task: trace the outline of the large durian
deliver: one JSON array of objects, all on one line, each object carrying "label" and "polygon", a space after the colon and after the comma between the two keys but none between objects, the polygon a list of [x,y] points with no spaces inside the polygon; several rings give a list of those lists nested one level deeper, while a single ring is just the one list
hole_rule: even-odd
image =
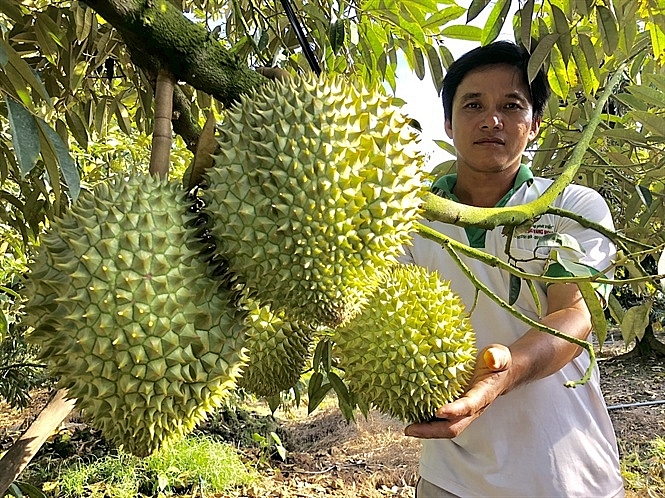
[{"label": "large durian", "polygon": [[414,132],[392,98],[374,87],[340,77],[309,77],[267,83],[242,99],[226,112],[219,142],[221,149],[208,173],[204,199],[220,254],[255,293],[256,299],[276,311],[285,310],[290,317],[300,321],[333,327],[345,322],[358,312],[376,287],[380,274],[401,252],[418,217],[421,157],[416,148]]},{"label": "large durian", "polygon": [[248,310],[244,322],[248,329],[246,346],[249,360],[238,383],[239,387],[258,396],[267,397],[276,395],[291,388],[296,385],[311,354],[310,348],[315,338],[317,331],[311,326],[287,319],[283,312],[274,313],[268,305],[261,306],[254,300],[248,299],[243,307]]},{"label": "large durian", "polygon": [[415,265],[396,265],[391,269],[364,311],[351,322],[335,331],[334,340],[340,359],[340,366],[345,372],[345,379],[351,390],[367,404],[407,423],[429,421],[438,407],[457,398],[462,392],[471,374],[475,360],[475,337],[460,299],[436,273]]},{"label": "large durian", "polygon": [[47,361],[59,384],[106,436],[136,455],[146,455],[186,434],[233,389],[244,360],[244,330],[233,302],[236,296],[206,274],[207,266],[199,256],[200,248],[191,228],[185,228],[194,218],[184,191],[175,184],[148,177],[133,177],[128,180],[119,179],[82,194],[68,214],[57,220],[43,238],[39,253],[28,277],[25,323],[34,327],[28,339],[41,346],[41,358]]}]

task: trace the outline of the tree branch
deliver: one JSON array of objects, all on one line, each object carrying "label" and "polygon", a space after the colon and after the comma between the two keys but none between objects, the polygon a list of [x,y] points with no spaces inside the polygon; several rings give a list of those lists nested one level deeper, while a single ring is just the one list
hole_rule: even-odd
[{"label": "tree branch", "polygon": [[246,93],[266,80],[233,55],[201,25],[195,23],[187,18],[167,0],[85,0],[87,4],[118,30],[126,44],[137,56],[135,60],[155,58],[159,60],[161,67],[167,69],[179,80],[185,81],[197,89],[209,94],[226,106],[237,100],[242,93]]}]

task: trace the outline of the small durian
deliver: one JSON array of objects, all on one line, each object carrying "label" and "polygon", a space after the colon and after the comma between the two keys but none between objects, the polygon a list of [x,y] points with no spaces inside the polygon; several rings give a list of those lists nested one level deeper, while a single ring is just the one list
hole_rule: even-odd
[{"label": "small durian", "polygon": [[436,408],[457,398],[463,391],[471,375],[475,361],[475,336],[460,298],[452,292],[447,282],[441,280],[436,273],[416,265],[395,265],[388,273],[364,311],[353,320],[334,332],[335,347],[349,388],[369,406],[374,406],[380,411],[408,423],[432,420]]},{"label": "small durian", "polygon": [[377,285],[382,272],[401,255],[419,216],[422,157],[415,145],[415,132],[392,98],[376,87],[342,77],[307,76],[269,83],[244,96],[226,112],[219,140],[220,148],[213,167],[209,168],[203,197],[219,255],[230,264],[231,269],[254,293],[255,298],[277,312],[284,310],[290,318],[304,323],[334,327],[346,322],[359,312]]},{"label": "small durian", "polygon": [[274,396],[295,386],[300,378],[307,361],[311,356],[311,346],[316,336],[316,330],[311,326],[286,319],[283,312],[273,313],[268,305],[260,306],[256,301],[248,299],[244,305],[247,311],[244,321],[247,328],[247,340],[246,344],[249,360],[239,381],[238,386],[253,394],[263,397]]},{"label": "small durian", "polygon": [[245,333],[235,303],[236,295],[208,275],[208,267],[199,255],[200,245],[188,224],[194,217],[186,193],[176,184],[149,177],[133,177],[100,184],[81,195],[68,213],[53,223],[51,229],[43,236],[36,261],[32,265],[26,283],[27,301],[23,323],[33,327],[27,339],[40,346],[40,357],[48,363],[50,371],[91,421],[106,437],[130,452],[141,456],[149,454],[190,432],[205,415],[219,406],[229,391],[234,389],[243,364]]}]

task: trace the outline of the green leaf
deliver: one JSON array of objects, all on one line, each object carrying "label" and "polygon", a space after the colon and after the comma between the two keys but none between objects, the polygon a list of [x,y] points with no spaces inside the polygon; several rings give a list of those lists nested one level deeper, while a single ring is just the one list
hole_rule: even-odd
[{"label": "green leaf", "polygon": [[572,43],[569,24],[568,20],[564,12],[560,8],[553,4],[551,6],[554,24],[554,31],[559,34],[557,44],[561,52],[562,57],[565,63],[567,64],[572,52]]},{"label": "green leaf", "polygon": [[531,33],[532,21],[534,6],[534,0],[527,0],[519,10],[520,20],[520,33],[521,41],[527,51],[531,52]]},{"label": "green leaf", "polygon": [[508,303],[512,306],[517,300],[519,296],[521,288],[522,279],[514,274],[510,274],[509,285],[509,299]]},{"label": "green leaf", "polygon": [[623,320],[625,313],[623,308],[614,294],[615,293],[611,293],[609,297],[608,303],[608,307],[610,314],[617,324],[620,324]]},{"label": "green leaf", "polygon": [[607,336],[608,329],[603,308],[599,297],[594,288],[593,284],[589,282],[581,282],[577,285],[591,315],[592,324],[601,349]]},{"label": "green leaf", "polygon": [[440,31],[443,26],[461,17],[461,16],[468,11],[464,8],[456,5],[455,6],[451,6],[438,10],[426,20],[427,21],[421,25],[423,29],[434,31]]},{"label": "green leaf", "polygon": [[442,45],[439,46],[439,51],[443,65],[447,70],[454,61],[454,57],[448,48]]},{"label": "green leaf", "polygon": [[511,5],[511,0],[497,0],[483,28],[481,38],[481,44],[486,45],[495,40],[498,36],[504,24]]},{"label": "green leaf", "polygon": [[345,21],[342,19],[338,19],[330,24],[328,32],[328,35],[333,53],[337,55],[343,46],[345,38]]},{"label": "green leaf", "polygon": [[632,129],[624,128],[614,128],[614,129],[603,130],[602,136],[605,137],[622,141],[626,141],[635,145],[646,145],[648,141],[645,136],[636,131]]},{"label": "green leaf", "polygon": [[414,61],[414,68],[416,76],[422,81],[426,73],[425,69],[425,65],[424,58],[422,50],[418,47],[413,47]]},{"label": "green leaf", "polygon": [[120,128],[126,135],[130,136],[132,132],[131,127],[131,123],[128,110],[120,100],[115,99],[112,104],[113,111],[116,117],[116,119]]},{"label": "green leaf", "polygon": [[24,22],[23,13],[20,7],[21,3],[22,2],[18,2],[9,0],[2,0],[0,3],[0,11],[8,17],[17,24],[20,24]]},{"label": "green leaf", "polygon": [[[322,358],[324,349],[327,347],[326,344],[327,340],[325,339],[319,341],[316,346],[312,361],[312,367],[317,374],[319,371],[319,366],[321,363]],[[311,385],[311,380],[310,383]]]},{"label": "green leaf", "polygon": [[659,136],[665,136],[665,118],[655,114],[649,112],[633,110],[627,113],[636,120],[640,122],[650,131],[655,134]]},{"label": "green leaf", "polygon": [[7,95],[6,98],[8,117],[12,138],[12,142],[19,166],[22,179],[34,168],[40,153],[40,144],[37,124],[33,115],[22,104],[17,102],[11,97]]},{"label": "green leaf", "polygon": [[573,57],[575,61],[585,94],[591,96],[595,93],[599,85],[599,81],[595,78],[595,74],[590,69],[586,59],[585,54],[578,45],[573,47]]},{"label": "green leaf", "polygon": [[324,377],[321,372],[315,371],[311,376],[308,385],[308,397],[312,399],[313,394],[318,391],[323,383]]},{"label": "green leaf", "polygon": [[637,338],[641,340],[643,337],[646,329],[650,322],[649,318],[652,306],[652,300],[648,300],[637,306],[632,307],[625,312],[623,319],[620,324],[620,327],[625,344],[629,344]]},{"label": "green leaf", "polygon": [[[80,179],[78,170],[66,146],[59,135],[44,121],[38,117],[38,123],[39,127],[47,141],[47,148],[42,150],[49,150],[54,154],[66,185],[68,186],[71,199],[75,202],[80,192]],[[59,182],[59,175],[53,176],[50,170],[52,184],[53,183]]]},{"label": "green leaf", "polygon": [[85,125],[79,115],[72,111],[67,110],[65,116],[66,121],[70,131],[72,135],[79,145],[85,150],[87,149],[88,145],[88,134]]},{"label": "green leaf", "polygon": [[456,150],[452,144],[444,140],[435,140],[437,139],[433,140],[436,145],[445,151],[452,155],[456,155]]},{"label": "green leaf", "polygon": [[650,207],[652,205],[653,199],[651,192],[648,188],[641,185],[636,185],[636,190],[638,195],[640,199],[646,207]]},{"label": "green leaf", "polygon": [[554,46],[550,53],[550,67],[547,74],[548,78],[548,81],[553,92],[562,99],[566,101],[570,88],[567,70],[565,63],[557,46]]},{"label": "green leaf", "polygon": [[631,85],[624,88],[633,95],[642,100],[649,105],[658,106],[665,109],[665,93],[654,88],[641,85]]},{"label": "green leaf", "polygon": [[603,48],[606,55],[611,56],[613,55],[618,45],[619,37],[617,22],[614,15],[610,9],[601,5],[597,5],[596,9],[602,42]]},{"label": "green leaf", "polygon": [[34,71],[6,41],[0,38],[0,48],[7,57],[7,62],[4,66],[9,67],[17,73],[26,85],[30,86],[50,107],[51,103],[51,99],[43,84]]},{"label": "green leaf", "polygon": [[7,336],[8,332],[9,325],[8,320],[3,310],[0,309],[0,343],[2,343]]},{"label": "green leaf", "polygon": [[535,78],[539,70],[543,65],[547,57],[550,53],[559,36],[558,34],[548,34],[541,39],[530,57],[527,68],[528,75],[530,83]]},{"label": "green leaf", "polygon": [[437,94],[440,94],[442,88],[444,76],[443,71],[442,63],[439,57],[439,53],[437,49],[433,46],[430,43],[425,46],[430,72]]},{"label": "green leaf", "polygon": [[480,41],[482,34],[482,29],[476,26],[466,25],[454,25],[445,27],[441,30],[440,35],[449,38],[470,41]]},{"label": "green leaf", "polygon": [[468,23],[477,17],[485,8],[490,2],[490,0],[473,0],[470,5],[468,9],[467,16],[467,23]]},{"label": "green leaf", "polygon": [[308,414],[310,414],[318,407],[332,387],[332,385],[328,382],[319,387],[319,389],[315,391],[309,396],[308,407]]}]

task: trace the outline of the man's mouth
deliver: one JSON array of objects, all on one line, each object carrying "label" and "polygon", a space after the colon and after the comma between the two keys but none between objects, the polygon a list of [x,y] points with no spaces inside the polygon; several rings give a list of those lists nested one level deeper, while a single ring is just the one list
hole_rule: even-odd
[{"label": "man's mouth", "polygon": [[503,140],[496,138],[486,138],[475,141],[476,144],[494,144],[505,145],[505,143]]}]

